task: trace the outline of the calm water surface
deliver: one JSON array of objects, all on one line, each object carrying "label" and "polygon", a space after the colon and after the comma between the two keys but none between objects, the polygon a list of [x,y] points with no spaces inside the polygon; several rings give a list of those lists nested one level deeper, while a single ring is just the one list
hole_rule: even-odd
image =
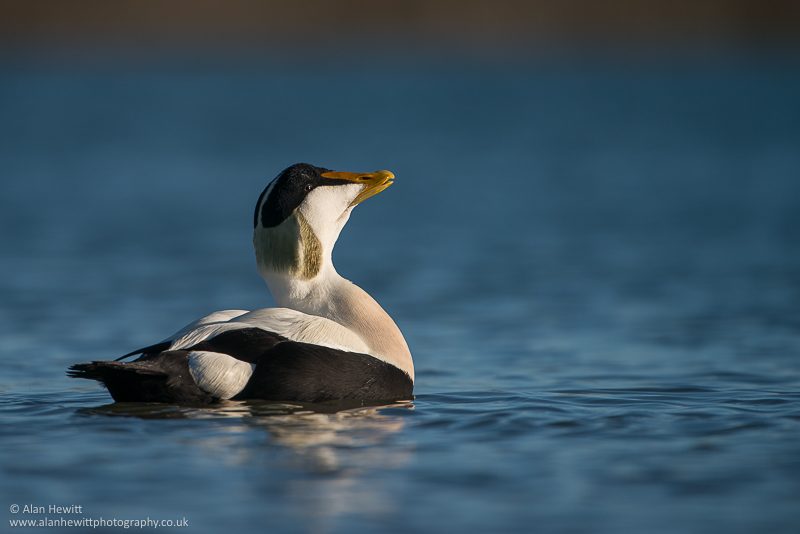
[{"label": "calm water surface", "polygon": [[[183,68],[86,66],[73,68],[3,64],[0,74],[0,512],[1,520],[76,518],[188,520],[190,532],[475,532],[797,532],[800,525],[800,71],[795,64],[759,61],[690,66],[658,65],[460,67],[358,64],[293,67],[282,64]],[[256,272],[251,246],[252,210],[261,189],[282,169],[297,160],[353,172],[386,168],[398,175],[395,186],[356,209],[333,254],[338,270],[376,297],[401,327],[415,356],[418,377],[414,402],[346,410],[232,402],[206,409],[115,403],[94,383],[67,379],[65,369],[73,363],[111,358],[163,338],[194,319],[217,309],[266,307],[274,304]],[[11,513],[12,506],[82,505],[81,515]]]}]

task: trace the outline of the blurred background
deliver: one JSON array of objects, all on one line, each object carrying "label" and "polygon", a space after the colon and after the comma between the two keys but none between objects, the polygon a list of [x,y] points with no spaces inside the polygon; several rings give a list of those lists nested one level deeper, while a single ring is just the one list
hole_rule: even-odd
[{"label": "blurred background", "polygon": [[[261,0],[0,0],[0,451],[2,503],[78,503],[97,516],[189,517],[200,532],[268,524],[281,531],[529,532],[532,524],[553,532],[797,532],[800,353],[800,2],[793,0],[394,0]],[[273,305],[266,287],[256,273],[251,241],[253,209],[260,192],[282,169],[300,161],[345,171],[391,170],[398,177],[392,188],[357,207],[333,254],[338,271],[370,292],[399,324],[414,354],[417,375],[415,407],[347,418],[275,418],[242,406],[240,414],[172,409],[116,413],[105,390],[63,374],[74,363],[112,358],[161,339],[198,317],[219,309],[251,309]]]},{"label": "blurred background", "polygon": [[663,50],[760,46],[797,46],[800,23],[800,7],[793,0],[687,0],[638,2],[631,0],[537,0],[457,1],[453,0],[372,2],[366,0],[234,1],[194,0],[105,2],[98,0],[5,0],[0,8],[2,39],[7,50],[107,54],[124,50],[160,54],[180,51],[196,53],[198,46],[206,53],[218,54],[237,49],[257,54],[291,51],[321,52],[348,46],[360,51],[424,51],[434,49],[478,53],[548,54],[553,52],[615,49],[621,51]]},{"label": "blurred background", "polygon": [[[152,270],[152,257],[175,258],[177,270],[191,256],[202,274],[178,277],[188,296],[215,294],[211,302],[189,304],[184,294],[175,299],[190,318],[201,307],[257,307],[269,299],[253,271],[249,227],[251,205],[271,178],[291,163],[303,161],[338,169],[391,169],[399,179],[387,196],[358,208],[366,222],[349,227],[337,252],[340,271],[371,283],[357,244],[368,242],[395,273],[374,283],[397,285],[382,298],[426,299],[464,312],[458,296],[498,295],[524,288],[525,301],[544,302],[542,284],[560,288],[553,302],[571,316],[586,308],[584,284],[661,292],[669,279],[702,271],[720,284],[720,269],[742,273],[763,269],[790,277],[799,237],[798,181],[800,134],[800,3],[791,0],[607,1],[416,1],[179,1],[5,0],[0,3],[0,143],[4,255],[10,275],[7,301],[26,310],[37,292],[15,292],[22,280],[61,287],[97,283],[117,272],[104,294],[124,308],[143,294],[138,288],[123,299],[118,279],[145,275],[130,287],[159,287],[169,276]],[[543,282],[566,268],[576,271],[569,284]],[[77,268],[105,274],[57,281]],[[209,247],[217,251],[213,263],[206,258]]]}]

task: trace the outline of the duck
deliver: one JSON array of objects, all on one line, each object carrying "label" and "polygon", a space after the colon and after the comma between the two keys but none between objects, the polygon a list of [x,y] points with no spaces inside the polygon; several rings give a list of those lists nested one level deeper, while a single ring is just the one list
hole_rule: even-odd
[{"label": "duck", "polygon": [[333,247],[356,205],[392,186],[395,176],[386,170],[369,173],[340,172],[300,162],[281,171],[262,192],[255,206],[253,241],[258,272],[265,281],[277,307],[254,310],[222,310],[200,318],[160,342],[126,354],[112,361],[94,361],[70,366],[67,376],[99,381],[116,402],[144,402],[186,405],[206,405],[231,400],[262,400],[282,402],[319,403],[344,400],[387,401],[410,400],[414,392],[414,363],[404,336],[387,312],[365,291],[337,273],[331,260]]}]

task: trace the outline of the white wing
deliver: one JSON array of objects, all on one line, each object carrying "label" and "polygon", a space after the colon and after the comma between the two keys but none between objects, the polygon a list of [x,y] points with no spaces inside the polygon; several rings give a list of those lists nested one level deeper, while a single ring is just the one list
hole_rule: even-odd
[{"label": "white wing", "polygon": [[176,350],[188,348],[226,331],[254,327],[283,336],[292,341],[303,342],[340,350],[370,354],[367,345],[354,333],[336,322],[322,317],[310,315],[286,308],[266,308],[249,312],[237,310],[228,310],[211,314],[194,322],[166,340],[174,342],[169,349]]},{"label": "white wing", "polygon": [[234,318],[242,315],[248,313],[246,310],[225,310],[221,311],[217,311],[194,321],[162,341],[173,341],[179,338],[183,335],[202,326],[210,324],[226,322]]}]

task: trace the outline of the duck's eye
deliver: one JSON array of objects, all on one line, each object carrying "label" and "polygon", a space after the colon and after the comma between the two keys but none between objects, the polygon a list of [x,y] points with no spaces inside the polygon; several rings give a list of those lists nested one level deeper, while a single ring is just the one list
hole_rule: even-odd
[{"label": "duck's eye", "polygon": [[305,191],[308,192],[309,192],[313,189],[313,185],[311,184],[307,184],[305,187]]}]

